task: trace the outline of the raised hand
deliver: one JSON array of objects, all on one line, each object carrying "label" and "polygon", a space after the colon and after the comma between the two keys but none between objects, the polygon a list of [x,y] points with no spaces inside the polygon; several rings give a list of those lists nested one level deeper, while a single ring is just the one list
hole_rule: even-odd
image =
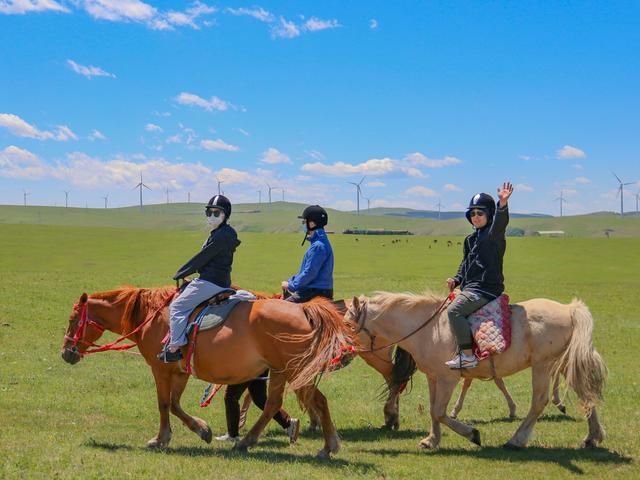
[{"label": "raised hand", "polygon": [[513,185],[509,182],[504,182],[502,188],[497,188],[497,193],[499,200],[500,207],[505,207],[507,204],[509,199],[513,192]]}]

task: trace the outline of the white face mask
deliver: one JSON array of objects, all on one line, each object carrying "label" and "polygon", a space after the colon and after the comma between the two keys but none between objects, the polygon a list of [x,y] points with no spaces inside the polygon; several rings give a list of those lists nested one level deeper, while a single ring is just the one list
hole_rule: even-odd
[{"label": "white face mask", "polygon": [[224,220],[225,219],[225,215],[226,214],[222,213],[217,217],[213,216],[207,217],[207,222],[209,226],[212,230],[220,226]]}]

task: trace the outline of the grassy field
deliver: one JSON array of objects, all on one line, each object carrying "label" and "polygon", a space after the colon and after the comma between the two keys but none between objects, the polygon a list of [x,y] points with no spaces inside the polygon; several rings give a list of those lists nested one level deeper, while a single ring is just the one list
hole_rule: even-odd
[{"label": "grassy field", "polygon": [[[0,205],[0,224],[30,224],[53,225],[169,229],[204,231],[203,204],[177,204],[146,205],[142,213],[137,207],[94,209],[38,206],[16,206]],[[398,230],[406,230],[419,235],[468,235],[470,226],[464,217],[440,221],[429,218],[417,218],[397,215],[407,209],[378,209],[358,214],[329,209],[330,229],[340,232],[348,228],[364,228]],[[563,230],[570,237],[604,237],[604,229],[610,229],[612,238],[627,237],[640,237],[640,217],[632,213],[624,217],[610,213],[596,213],[587,215],[558,217],[512,217],[509,226],[521,228],[529,234],[541,230]],[[261,233],[290,233],[300,231],[300,223],[297,217],[306,205],[286,202],[275,202],[271,205],[245,204],[235,205],[232,222],[237,231]]]},{"label": "grassy field", "polygon": [[[412,391],[401,398],[401,431],[388,433],[377,428],[383,422],[381,401],[377,397],[383,379],[359,360],[321,382],[343,441],[343,450],[330,462],[315,460],[322,441],[319,435],[303,435],[297,445],[289,447],[278,425],[270,424],[260,444],[245,455],[232,452],[229,444],[205,444],[172,417],[173,435],[172,446],[163,452],[146,451],[144,443],[156,433],[158,420],[154,383],[145,362],[139,357],[113,351],[92,356],[72,367],[60,359],[60,347],[71,306],[83,291],[107,290],[119,285],[156,286],[169,284],[176,267],[200,247],[204,232],[160,228],[130,229],[101,227],[1,224],[0,237],[0,478],[304,478],[576,478],[640,478],[637,460],[640,455],[639,381],[640,311],[637,270],[640,263],[640,238],[567,238],[561,239],[509,238],[505,263],[508,291],[514,302],[534,297],[547,297],[568,303],[575,295],[585,300],[595,316],[594,343],[611,369],[601,418],[609,436],[601,448],[587,451],[577,448],[588,427],[575,408],[575,397],[568,395],[569,416],[562,416],[550,405],[538,425],[530,449],[509,453],[500,448],[518,426],[507,419],[507,406],[492,383],[475,383],[460,418],[480,428],[484,447],[478,448],[445,428],[441,447],[433,452],[419,451],[416,445],[429,429],[428,394],[423,375],[416,375]],[[455,271],[461,257],[460,237],[410,237],[392,245],[388,238],[332,236],[336,256],[335,291],[340,298],[381,289],[399,291],[443,290],[444,279]],[[234,281],[251,288],[274,291],[279,282],[296,270],[303,252],[299,234],[260,234],[243,232],[234,267]],[[221,395],[204,411],[196,405],[206,384],[193,379],[182,400],[187,410],[207,420],[217,436],[225,431]],[[527,371],[507,379],[521,418],[529,407],[530,375]],[[287,396],[286,407],[294,416],[301,414],[292,395]],[[249,422],[258,416],[254,407]]]}]

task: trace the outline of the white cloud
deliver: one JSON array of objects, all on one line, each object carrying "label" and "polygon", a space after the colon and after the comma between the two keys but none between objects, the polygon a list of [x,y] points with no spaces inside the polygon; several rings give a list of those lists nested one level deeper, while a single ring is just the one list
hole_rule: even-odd
[{"label": "white cloud", "polygon": [[311,158],[317,161],[321,161],[325,159],[326,158],[324,154],[317,150],[308,150],[304,153]]},{"label": "white cloud", "polygon": [[159,117],[170,117],[171,115],[171,113],[169,112],[164,112],[154,111],[153,114]]},{"label": "white cloud", "polygon": [[584,167],[580,164],[573,164],[572,167],[578,170],[582,170],[583,168]]},{"label": "white cloud", "polygon": [[[350,200],[341,200],[333,202],[332,207],[338,210],[347,211],[351,211],[356,209],[356,204],[354,201]],[[364,205],[366,205],[366,201],[365,200]],[[361,205],[361,209],[362,211],[362,207]]]},{"label": "white cloud", "polygon": [[463,190],[455,184],[448,183],[443,186],[445,191],[462,192]]},{"label": "white cloud", "polygon": [[573,183],[581,185],[586,185],[591,183],[591,180],[584,176],[578,176],[580,177],[576,177],[573,181]]},{"label": "white cloud", "polygon": [[420,170],[393,159],[386,157],[382,159],[371,159],[359,164],[351,164],[343,162],[337,162],[330,165],[319,162],[303,164],[302,171],[312,172],[324,175],[331,176],[365,175],[376,176],[381,176],[396,172],[400,172],[412,177],[424,177],[424,175]]},{"label": "white cloud", "polygon": [[289,21],[282,17],[279,18],[279,23],[271,27],[271,34],[272,38],[285,38],[289,39],[298,37],[301,33],[300,29],[293,21]]},{"label": "white cloud", "polygon": [[77,140],[78,138],[76,134],[68,127],[63,125],[59,125],[56,132],[46,131],[42,131],[27,122],[18,116],[13,114],[8,114],[2,113],[0,116],[0,127],[5,127],[14,135],[19,137],[32,138],[40,140],[47,140],[52,139],[60,141],[66,141],[70,139]]},{"label": "white cloud", "polygon": [[181,92],[175,99],[179,104],[186,105],[194,105],[203,108],[208,111],[218,110],[219,111],[225,111],[234,106],[233,105],[221,99],[216,96],[212,96],[209,100],[207,100],[197,95],[185,92]]},{"label": "white cloud", "polygon": [[372,181],[367,183],[366,182],[366,186],[374,188],[381,187],[385,187],[386,185],[384,182],[380,181]]},{"label": "white cloud", "polygon": [[325,20],[314,17],[312,17],[303,24],[303,29],[311,32],[337,28],[341,26],[336,19]]},{"label": "white cloud", "polygon": [[200,143],[201,147],[207,150],[220,150],[224,151],[235,152],[241,149],[237,146],[225,143],[222,139],[217,139],[215,140],[202,140]]},{"label": "white cloud", "polygon": [[275,21],[276,17],[270,12],[261,7],[255,7],[253,8],[226,8],[224,12],[230,13],[237,16],[244,16],[242,15],[250,16],[258,20],[266,23],[270,23]]},{"label": "white cloud", "polygon": [[181,134],[177,134],[172,136],[171,136],[166,139],[166,143],[174,144],[181,143],[182,143],[182,136]]},{"label": "white cloud", "polygon": [[94,129],[89,136],[88,139],[92,141],[99,140],[106,140],[106,136],[101,132],[98,130]]},{"label": "white cloud", "polygon": [[522,154],[517,157],[522,160],[527,161],[531,160],[532,157],[531,156]]},{"label": "white cloud", "polygon": [[269,164],[290,164],[292,163],[291,159],[287,155],[272,147],[270,147],[264,152],[260,160],[261,162]]},{"label": "white cloud", "polygon": [[[163,15],[163,19],[169,24],[177,26],[189,26],[195,29],[199,29],[200,27],[196,21],[200,16],[213,14],[218,10],[214,7],[209,6],[199,1],[196,1],[188,8],[184,12],[174,11],[170,11],[164,14]],[[205,27],[209,25],[205,23]],[[159,24],[157,25],[161,26],[163,25]]]},{"label": "white cloud", "polygon": [[437,196],[437,193],[433,190],[423,186],[415,186],[406,190],[405,193],[413,195],[418,195],[428,197],[432,197]]},{"label": "white cloud", "polygon": [[79,3],[89,15],[97,19],[113,21],[130,21],[143,22],[150,21],[156,16],[158,12],[156,8],[139,0],[82,0]]},{"label": "white cloud", "polygon": [[163,132],[163,129],[159,126],[155,124],[151,123],[147,123],[145,127],[145,130],[149,132],[156,132],[160,133]]},{"label": "white cloud", "polygon": [[582,150],[578,148],[569,145],[565,145],[560,149],[556,151],[556,158],[561,159],[586,158],[586,153]]},{"label": "white cloud", "polygon": [[69,9],[54,0],[6,0],[4,1],[0,1],[0,13],[5,14],[23,14],[31,12],[56,11],[59,12],[69,13]]},{"label": "white cloud", "polygon": [[43,178],[47,176],[49,172],[49,167],[40,159],[34,154],[29,151],[16,146],[10,145],[0,152],[0,176],[11,178],[17,178],[31,180],[35,180]]},{"label": "white cloud", "polygon": [[519,183],[519,184],[514,185],[514,190],[522,192],[533,192],[534,190],[534,188],[528,185],[523,183]]},{"label": "white cloud", "polygon": [[377,29],[379,25],[377,20],[372,18],[369,22],[369,28],[372,29]]},{"label": "white cloud", "polygon": [[462,160],[452,156],[446,156],[441,159],[431,159],[427,157],[423,154],[419,152],[415,152],[404,157],[404,161],[405,160],[414,164],[418,165],[422,165],[431,168],[441,168],[447,166],[458,164],[462,163]]},{"label": "white cloud", "polygon": [[241,128],[239,128],[236,130],[246,137],[249,137],[250,135],[251,134],[247,131]]},{"label": "white cloud", "polygon": [[116,75],[108,72],[99,67],[93,66],[86,66],[79,64],[72,60],[68,59],[67,63],[72,71],[73,70],[74,72],[84,76],[89,79],[91,79],[91,77],[98,76],[116,78]]}]

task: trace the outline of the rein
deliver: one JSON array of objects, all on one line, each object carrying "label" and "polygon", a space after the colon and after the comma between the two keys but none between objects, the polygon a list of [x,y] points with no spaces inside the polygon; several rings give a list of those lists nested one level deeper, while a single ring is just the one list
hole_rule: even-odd
[{"label": "rein", "polygon": [[168,305],[178,292],[178,288],[155,310],[149,313],[144,321],[129,333],[120,337],[113,341],[103,345],[98,345],[92,342],[88,342],[83,339],[87,324],[102,333],[105,329],[103,326],[88,318],[88,300],[82,306],[81,317],[75,333],[72,338],[65,334],[65,339],[73,341],[72,346],[77,348],[78,342],[93,348],[81,353],[82,356],[88,354],[112,350],[128,350],[138,345],[136,343],[116,345],[126,339],[130,340],[133,335],[137,333],[147,324],[156,318],[159,313]]},{"label": "rein", "polygon": [[365,350],[357,350],[357,353],[368,353],[383,350],[391,347],[407,339],[425,327],[444,310],[448,303],[452,301],[455,297],[455,293],[451,292],[440,305],[436,311],[422,324],[400,339],[380,347],[373,348],[374,339],[375,339],[364,325],[364,319],[359,330],[364,330],[372,339],[372,347]]}]

